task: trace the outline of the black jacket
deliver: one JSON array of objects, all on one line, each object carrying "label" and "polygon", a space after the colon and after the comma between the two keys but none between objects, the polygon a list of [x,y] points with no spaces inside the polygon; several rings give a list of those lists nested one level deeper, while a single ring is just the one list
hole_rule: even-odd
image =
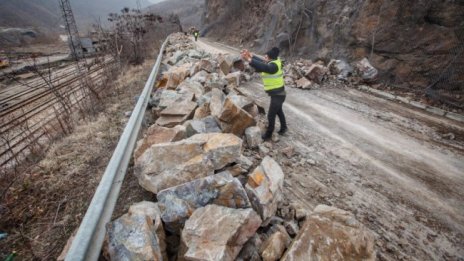
[{"label": "black jacket", "polygon": [[[263,60],[257,57],[253,56],[249,66],[252,66],[256,71],[256,72],[260,73],[264,72],[265,73],[274,74],[278,72],[278,66],[274,63],[267,63]],[[280,95],[278,96],[285,95],[286,95],[284,85],[280,88],[269,91],[266,91],[267,94],[271,96]]]}]

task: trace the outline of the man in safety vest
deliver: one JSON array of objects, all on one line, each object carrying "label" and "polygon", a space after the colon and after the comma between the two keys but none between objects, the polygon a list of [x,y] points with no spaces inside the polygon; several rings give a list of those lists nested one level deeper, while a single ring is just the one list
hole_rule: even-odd
[{"label": "man in safety vest", "polygon": [[275,120],[277,115],[279,117],[281,129],[278,133],[283,136],[287,130],[286,119],[283,110],[283,104],[286,98],[286,94],[284,84],[284,79],[282,63],[281,59],[279,57],[280,50],[275,47],[266,53],[266,55],[263,60],[254,55],[247,50],[243,50],[241,53],[241,57],[251,65],[257,72],[261,73],[265,92],[271,97],[270,107],[268,113],[268,126],[266,131],[262,136],[263,140],[271,140],[275,125]]},{"label": "man in safety vest", "polygon": [[197,30],[195,30],[194,33],[195,41],[197,41],[199,35],[199,31]]}]

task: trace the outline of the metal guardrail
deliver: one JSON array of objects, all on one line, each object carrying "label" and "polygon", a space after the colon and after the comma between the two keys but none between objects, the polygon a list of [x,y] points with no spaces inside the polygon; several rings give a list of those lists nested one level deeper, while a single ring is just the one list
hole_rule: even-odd
[{"label": "metal guardrail", "polygon": [[128,122],[97,189],[65,259],[67,261],[77,261],[98,260],[104,240],[106,230],[105,226],[110,221],[119,193],[122,184],[130,161],[141,126],[142,122],[161,62],[164,50],[169,38],[169,36],[164,42],[161,48],[157,59],[142,93]]}]

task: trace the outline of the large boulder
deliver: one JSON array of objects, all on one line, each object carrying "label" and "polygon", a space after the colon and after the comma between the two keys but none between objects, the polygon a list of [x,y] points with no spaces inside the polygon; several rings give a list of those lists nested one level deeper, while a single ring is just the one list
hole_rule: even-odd
[{"label": "large boulder", "polygon": [[181,251],[180,260],[204,260],[227,261],[232,261],[236,258],[243,246],[255,233],[261,224],[261,220],[254,210],[250,209],[236,209],[213,205],[197,209],[187,221],[182,232],[181,243]]},{"label": "large boulder", "polygon": [[154,124],[165,127],[173,127],[183,123],[189,119],[193,118],[194,113],[198,103],[192,101],[186,100],[182,100],[184,101],[174,103],[169,106],[161,112],[161,115]]},{"label": "large boulder", "polygon": [[297,236],[281,260],[287,261],[300,260],[363,260],[375,260],[376,256],[374,248],[375,240],[372,234],[360,223],[355,218],[351,213],[337,208],[323,205],[319,205],[307,219]]},{"label": "large boulder", "polygon": [[186,130],[184,126],[178,125],[173,128],[167,128],[156,125],[152,125],[146,132],[143,139],[138,141],[136,148],[134,152],[134,158],[138,158],[142,154],[150,147],[155,144],[178,141],[184,138],[186,134]]},{"label": "large boulder", "polygon": [[186,128],[186,136],[188,137],[192,136],[196,134],[205,133],[222,133],[222,131],[217,122],[215,118],[211,116],[209,116],[202,119],[198,119],[187,121],[184,125]]},{"label": "large boulder", "polygon": [[190,64],[186,64],[178,67],[172,67],[169,71],[164,74],[167,79],[166,88],[171,89],[176,89],[180,83],[186,79],[190,74],[190,69],[191,65]]},{"label": "large boulder", "polygon": [[358,73],[364,81],[371,82],[376,80],[378,76],[378,70],[372,66],[368,59],[366,58],[363,59],[356,63],[356,68]]},{"label": "large boulder", "polygon": [[218,117],[221,113],[223,105],[225,98],[225,96],[222,90],[217,88],[213,88],[215,89],[212,89],[211,94],[210,107],[211,115],[216,116]]},{"label": "large boulder", "polygon": [[246,129],[245,132],[246,142],[249,148],[257,148],[262,142],[261,131],[259,127],[258,126],[254,126]]},{"label": "large boulder", "polygon": [[320,84],[324,81],[327,76],[329,72],[328,68],[322,65],[318,64],[313,64],[306,72],[305,76],[310,80],[318,84]]},{"label": "large boulder", "polygon": [[227,55],[229,54],[225,55],[219,55],[218,60],[220,72],[221,72],[225,75],[228,75],[231,71],[233,67],[235,59],[236,61],[237,59],[237,58],[231,55]]},{"label": "large boulder", "polygon": [[204,87],[200,83],[190,79],[191,80],[186,80],[181,83],[180,84],[177,88],[176,90],[180,93],[191,93],[193,94],[195,99],[200,99],[198,98],[202,97],[205,92],[205,91]]},{"label": "large boulder", "polygon": [[284,176],[281,168],[277,162],[268,156],[266,156],[261,163],[249,176],[246,186],[247,193],[254,209],[259,213],[264,223],[275,214],[279,203],[282,199]]},{"label": "large boulder", "polygon": [[249,127],[256,125],[256,122],[253,116],[247,112],[244,108],[252,104],[246,97],[237,95],[229,95],[225,100],[221,111],[218,117],[222,130],[227,133],[232,133],[240,137],[244,134],[245,130]]},{"label": "large boulder", "polygon": [[241,72],[239,71],[231,73],[230,73],[225,76],[225,78],[227,81],[228,85],[234,87],[238,87],[240,84]]},{"label": "large boulder", "polygon": [[195,210],[210,204],[214,204],[231,208],[250,208],[251,206],[245,190],[239,180],[235,178],[228,172],[221,172],[221,173],[192,181],[181,185],[163,190],[158,193],[157,197],[162,214],[161,216],[164,222],[174,229],[182,226]]},{"label": "large boulder", "polygon": [[156,203],[148,202],[141,202],[134,205],[130,208],[128,213],[119,218],[114,221],[107,224],[108,252],[111,260],[167,260],[166,248],[164,231],[160,216],[160,212]]},{"label": "large boulder", "polygon": [[286,230],[280,225],[275,226],[275,231],[271,235],[271,236],[266,239],[260,249],[260,251],[263,261],[275,261],[280,259],[284,253],[285,249],[288,247],[291,242],[291,239]]},{"label": "large boulder", "polygon": [[336,75],[338,80],[346,81],[351,74],[353,73],[353,69],[351,65],[345,61],[343,60],[331,60],[329,63],[328,67],[330,71],[331,74]]},{"label": "large boulder", "polygon": [[296,86],[297,88],[308,89],[311,87],[312,83],[312,82],[305,77],[302,77],[302,78],[296,81]]},{"label": "large boulder", "polygon": [[156,194],[161,190],[182,184],[196,179],[205,177],[214,173],[214,170],[218,170],[223,168],[229,164],[239,161],[241,156],[242,140],[234,135],[230,134],[215,133],[213,134],[199,134],[178,142],[158,144],[154,145],[145,151],[135,162],[135,175],[138,177],[140,185],[147,190]]}]

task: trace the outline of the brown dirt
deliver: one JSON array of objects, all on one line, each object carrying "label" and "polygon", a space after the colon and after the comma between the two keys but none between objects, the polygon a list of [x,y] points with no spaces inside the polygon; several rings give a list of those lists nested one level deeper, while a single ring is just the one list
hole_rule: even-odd
[{"label": "brown dirt", "polygon": [[[143,87],[153,63],[152,59],[141,66],[133,67],[123,73],[115,83],[115,87],[112,93],[104,101],[105,107],[101,113],[91,120],[79,123],[73,134],[53,144],[45,155],[37,155],[44,159],[15,174],[17,178],[0,203],[0,232],[8,232],[8,237],[0,241],[0,259],[4,258],[13,251],[17,251],[19,260],[49,260],[57,258],[72,232],[79,226],[92,197],[125,125],[128,119],[123,113],[132,109],[136,101],[134,97],[139,94]],[[130,206],[130,203],[152,197],[140,189],[135,178],[131,175],[129,171],[121,192],[119,206]],[[122,207],[115,210],[115,217],[126,211]]]},{"label": "brown dirt", "polygon": [[[388,101],[341,85],[336,88],[307,90],[289,89],[284,109],[288,119],[290,131],[277,142],[269,144],[271,154],[281,165],[287,177],[285,181],[285,197],[290,201],[296,201],[311,210],[318,204],[327,204],[353,212],[357,218],[376,235],[377,256],[379,260],[464,260],[464,254],[464,175],[464,125],[445,118],[432,115],[395,102]],[[249,82],[239,89],[254,98],[266,108],[269,101],[259,82]],[[197,43],[202,48],[214,52],[236,52],[236,50],[203,40]],[[286,147],[293,147],[297,153],[288,159],[282,152]],[[444,137],[445,133],[454,133],[455,139],[451,140]]]}]

